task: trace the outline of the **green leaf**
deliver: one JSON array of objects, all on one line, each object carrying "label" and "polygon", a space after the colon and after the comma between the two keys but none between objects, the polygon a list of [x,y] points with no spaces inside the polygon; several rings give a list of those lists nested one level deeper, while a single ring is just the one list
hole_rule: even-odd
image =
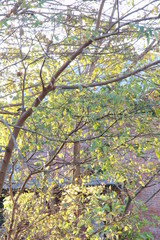
[{"label": "green leaf", "polygon": [[35,27],[37,27],[40,23],[38,19],[37,19],[35,23],[34,24]]},{"label": "green leaf", "polygon": [[97,142],[95,140],[92,144],[90,149],[92,150],[90,151],[94,151],[95,150],[97,146]]},{"label": "green leaf", "polygon": [[143,33],[144,33],[144,27],[142,26],[140,26],[140,32]]},{"label": "green leaf", "polygon": [[148,46],[150,42],[150,37],[148,32],[145,32],[145,34],[147,41]]},{"label": "green leaf", "polygon": [[154,30],[154,35],[157,41],[158,39],[159,41],[159,38],[156,30]]},{"label": "green leaf", "polygon": [[158,150],[154,151],[156,152],[156,155],[159,160],[160,158],[160,151]]},{"label": "green leaf", "polygon": [[152,37],[153,36],[152,31],[151,27],[150,29],[149,27],[147,30],[150,36]]}]

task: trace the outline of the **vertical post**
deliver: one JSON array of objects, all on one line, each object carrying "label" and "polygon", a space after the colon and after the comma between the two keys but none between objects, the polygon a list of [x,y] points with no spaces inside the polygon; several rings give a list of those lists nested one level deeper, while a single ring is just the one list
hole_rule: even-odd
[{"label": "vertical post", "polygon": [[75,185],[76,181],[78,183],[80,180],[80,142],[74,142],[74,146],[73,153],[74,154],[73,161],[73,182]]}]

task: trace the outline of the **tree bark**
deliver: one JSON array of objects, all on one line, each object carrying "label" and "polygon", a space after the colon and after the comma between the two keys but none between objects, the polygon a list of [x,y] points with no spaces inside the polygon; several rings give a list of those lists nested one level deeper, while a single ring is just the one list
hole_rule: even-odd
[{"label": "tree bark", "polygon": [[80,179],[80,142],[75,142],[74,145],[74,152],[73,167],[73,183],[76,184],[74,183],[79,183]]}]

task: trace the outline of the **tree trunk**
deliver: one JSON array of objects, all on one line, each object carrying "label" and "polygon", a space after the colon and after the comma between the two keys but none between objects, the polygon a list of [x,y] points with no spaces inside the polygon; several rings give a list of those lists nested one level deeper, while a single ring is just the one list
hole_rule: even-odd
[{"label": "tree trunk", "polygon": [[80,142],[75,142],[74,145],[74,151],[73,149],[74,153],[73,166],[73,183],[76,184],[74,183],[79,183],[80,181]]}]

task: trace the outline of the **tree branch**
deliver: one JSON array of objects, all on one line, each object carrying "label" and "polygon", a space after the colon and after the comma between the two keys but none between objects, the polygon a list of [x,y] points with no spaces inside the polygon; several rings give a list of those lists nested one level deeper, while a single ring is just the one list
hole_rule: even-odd
[{"label": "tree branch", "polygon": [[157,60],[157,61],[150,63],[146,65],[144,65],[144,66],[129,73],[128,73],[121,75],[120,76],[107,81],[101,82],[97,82],[85,85],[86,84],[78,85],[80,84],[77,84],[69,86],[56,86],[56,88],[65,89],[79,89],[80,85],[82,88],[89,88],[103,86],[116,82],[119,82],[123,80],[140,72],[144,71],[149,68],[157,65],[160,63],[160,60]]},{"label": "tree branch", "polygon": [[102,13],[103,8],[104,6],[105,0],[102,0],[101,3],[98,14],[98,17],[96,26],[96,30],[98,30],[100,25],[100,20]]}]

